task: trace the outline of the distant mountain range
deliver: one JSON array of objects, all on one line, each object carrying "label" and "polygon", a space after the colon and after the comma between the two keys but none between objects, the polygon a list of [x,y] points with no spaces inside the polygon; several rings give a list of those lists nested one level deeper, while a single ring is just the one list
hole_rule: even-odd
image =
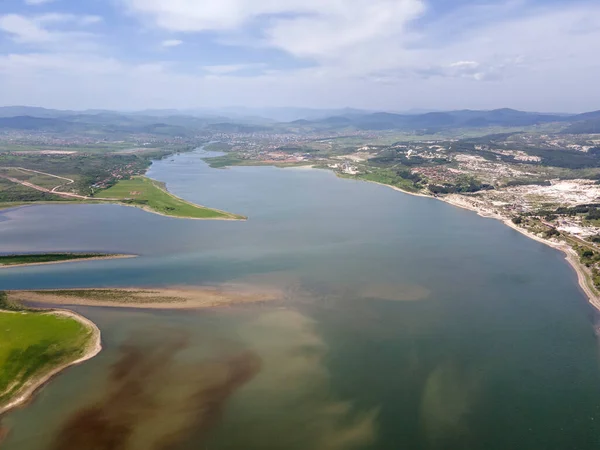
[{"label": "distant mountain range", "polygon": [[319,126],[328,125],[352,127],[365,130],[381,130],[396,129],[400,130],[421,129],[475,128],[495,126],[508,127],[513,127],[537,125],[546,123],[579,121],[578,116],[561,115],[525,112],[509,109],[498,109],[490,111],[480,111],[466,110],[443,112],[432,112],[423,114],[409,115],[380,112],[349,117],[339,116],[317,121],[301,121],[302,126],[314,125]]},{"label": "distant mountain range", "polygon": [[101,129],[108,132],[143,132],[153,134],[176,135],[185,136],[203,131],[210,132],[289,132],[341,130],[345,129],[382,131],[388,130],[433,132],[461,128],[508,127],[524,127],[554,123],[560,125],[565,133],[600,133],[600,111],[575,115],[526,112],[506,108],[488,111],[466,110],[417,114],[403,114],[384,112],[370,112],[354,109],[330,110],[317,110],[297,108],[285,108],[264,110],[272,116],[276,112],[281,116],[295,117],[304,116],[290,121],[276,121],[264,117],[249,115],[257,110],[236,110],[225,116],[202,111],[152,110],[137,112],[119,112],[102,110],[68,111],[22,106],[0,107],[0,129],[7,129],[58,132],[83,132]]}]

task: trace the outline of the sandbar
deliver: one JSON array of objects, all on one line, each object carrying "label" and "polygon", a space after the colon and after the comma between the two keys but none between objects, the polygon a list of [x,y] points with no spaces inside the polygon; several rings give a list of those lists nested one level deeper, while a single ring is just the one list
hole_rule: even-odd
[{"label": "sandbar", "polygon": [[236,285],[223,285],[216,287],[189,287],[149,288],[99,289],[77,289],[22,291],[7,291],[8,300],[12,302],[56,305],[111,307],[153,309],[194,309],[220,307],[241,304],[253,304],[282,299],[283,293],[277,289],[260,289]]}]

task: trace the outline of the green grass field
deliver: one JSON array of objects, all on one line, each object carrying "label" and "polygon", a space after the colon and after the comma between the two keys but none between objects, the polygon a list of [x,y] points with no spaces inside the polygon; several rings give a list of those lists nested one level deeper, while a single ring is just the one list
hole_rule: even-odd
[{"label": "green grass field", "polygon": [[245,162],[253,162],[238,158],[235,154],[231,153],[222,156],[206,158],[205,161],[212,168],[222,168],[232,166],[241,165]]},{"label": "green grass field", "polygon": [[119,181],[116,185],[97,194],[95,198],[118,199],[124,203],[136,206],[141,206],[165,215],[184,218],[211,219],[243,219],[243,217],[225,212],[212,209],[193,204],[177,197],[169,193],[157,182],[146,177],[139,176],[128,180]]},{"label": "green grass field", "polygon": [[411,181],[398,176],[394,170],[386,169],[372,169],[372,172],[355,176],[356,177],[351,176],[349,177],[367,181],[371,181],[396,187],[409,192],[419,192]]},{"label": "green grass field", "polygon": [[1,178],[0,179],[0,203],[26,203],[42,201],[67,202],[71,200],[56,195],[45,192],[42,192],[26,186]]},{"label": "green grass field", "polygon": [[76,360],[82,356],[92,337],[92,331],[78,321],[68,317],[32,312],[14,312],[0,311],[0,328],[1,332],[0,359],[0,406],[7,403],[22,390],[23,386],[30,380],[43,376],[56,367]]},{"label": "green grass field", "polygon": [[11,255],[0,255],[0,266],[7,266],[29,264],[35,264],[51,262],[62,262],[112,256],[107,254],[85,253],[47,253],[45,254],[33,254]]}]

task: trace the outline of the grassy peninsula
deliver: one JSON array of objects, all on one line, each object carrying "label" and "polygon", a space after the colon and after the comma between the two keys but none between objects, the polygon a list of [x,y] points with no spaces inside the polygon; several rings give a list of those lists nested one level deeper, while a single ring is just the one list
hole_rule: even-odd
[{"label": "grassy peninsula", "polygon": [[188,202],[169,193],[164,184],[143,176],[153,160],[163,158],[173,151],[137,151],[120,153],[85,154],[75,151],[66,151],[60,152],[20,152],[0,153],[0,209],[27,205],[64,203],[79,204],[115,203],[141,208],[147,211],[162,215],[179,218],[200,219],[240,220],[245,217],[205,207]]},{"label": "grassy peninsula", "polygon": [[122,255],[95,253],[43,253],[41,254],[18,254],[0,255],[0,267],[11,267],[33,265],[49,264],[88,260],[109,259],[133,257],[133,255]]},{"label": "grassy peninsula", "polygon": [[0,413],[25,401],[40,386],[56,373],[71,365],[92,357],[100,350],[99,330],[90,322],[74,313],[62,312],[43,312],[23,310],[7,301],[6,294],[0,292],[0,328],[2,332],[2,345],[0,345]]},{"label": "grassy peninsula", "polygon": [[245,217],[205,207],[184,200],[168,192],[163,184],[144,176],[136,176],[128,180],[119,181],[116,185],[98,193],[95,198],[99,199],[112,200],[132,206],[137,206],[159,214],[181,218],[200,219],[222,219],[241,220]]}]

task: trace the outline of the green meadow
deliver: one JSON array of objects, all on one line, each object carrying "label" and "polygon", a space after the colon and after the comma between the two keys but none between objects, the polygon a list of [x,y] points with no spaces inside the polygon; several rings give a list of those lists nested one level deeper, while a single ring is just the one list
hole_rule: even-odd
[{"label": "green meadow", "polygon": [[[14,311],[0,310],[0,407],[8,403],[16,396],[33,380],[43,377],[57,367],[79,359],[84,353],[89,344],[93,332],[82,323],[72,318],[48,313],[24,311]],[[0,301],[0,307],[5,306],[3,301]]]},{"label": "green meadow", "polygon": [[107,254],[85,253],[47,253],[45,254],[0,255],[0,266],[7,266],[31,264],[40,264],[52,262],[64,262],[77,260],[98,258],[112,256]]},{"label": "green meadow", "polygon": [[95,194],[97,199],[116,199],[123,203],[146,208],[164,215],[183,218],[206,219],[243,219],[243,217],[225,212],[193,204],[175,196],[170,193],[158,182],[143,176],[136,176],[129,180],[120,181],[114,186]]}]

